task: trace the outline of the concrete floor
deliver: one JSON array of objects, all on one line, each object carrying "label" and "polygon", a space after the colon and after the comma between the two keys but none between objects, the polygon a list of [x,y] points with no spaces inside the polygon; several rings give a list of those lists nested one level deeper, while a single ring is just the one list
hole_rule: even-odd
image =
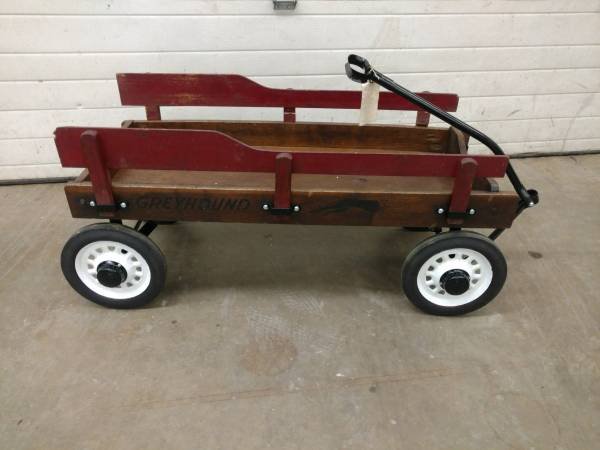
[{"label": "concrete floor", "polygon": [[400,289],[400,269],[404,256],[424,235],[383,228],[303,227],[249,225],[181,224],[159,228],[152,236],[166,254],[170,268],[166,289],[151,308],[128,311],[106,310],[80,298],[63,279],[57,260],[63,244],[72,232],[88,222],[70,219],[60,184],[0,187],[0,449],[9,449],[389,449],[599,449],[600,430],[600,156],[518,160],[516,164],[527,184],[540,190],[543,203],[520,218],[498,242],[509,262],[509,278],[501,295],[483,310],[461,318],[428,317],[411,306]]}]

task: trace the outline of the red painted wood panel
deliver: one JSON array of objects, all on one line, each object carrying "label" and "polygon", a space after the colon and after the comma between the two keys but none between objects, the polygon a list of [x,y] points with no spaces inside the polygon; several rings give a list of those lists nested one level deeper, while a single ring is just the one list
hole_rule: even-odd
[{"label": "red painted wood panel", "polygon": [[90,174],[90,179],[94,188],[96,202],[101,205],[110,205],[114,204],[111,181],[111,177],[108,169],[104,163],[96,131],[91,130],[83,133],[80,138],[81,150]]},{"label": "red painted wood panel", "polygon": [[[132,168],[137,169],[258,172],[274,172],[276,152],[255,149],[220,132],[205,130],[179,130],[66,127],[55,130],[55,141],[63,167],[87,167],[80,145],[80,135],[88,130],[96,131],[104,163],[110,169]],[[295,153],[290,150],[293,155],[293,172],[312,174],[404,176],[454,176],[464,155],[456,154],[388,154],[320,153]],[[507,156],[469,156],[478,163],[477,177],[504,177],[508,160]]]},{"label": "red painted wood panel", "polygon": [[[461,160],[455,179],[449,209],[450,213],[465,213],[468,205],[475,176],[477,172],[478,166],[477,162],[471,157],[466,157]],[[459,224],[463,222],[464,218],[454,218],[450,217],[447,223],[454,224]]]},{"label": "red painted wood panel", "polygon": [[[361,102],[361,92],[356,91],[274,89],[263,86],[240,75],[176,74],[130,74],[118,74],[117,78],[122,104],[142,106],[148,105],[171,106],[234,106],[257,107],[318,108],[347,109],[359,109]],[[379,109],[416,111],[417,107],[403,98],[390,92],[381,92],[379,98]],[[426,93],[418,93],[422,97],[446,111],[456,111],[458,103],[458,96],[454,94]]]},{"label": "red painted wood panel", "polygon": [[274,208],[286,209],[291,207],[291,188],[292,166],[292,156],[288,153],[280,153],[276,155],[275,164],[275,189]]}]

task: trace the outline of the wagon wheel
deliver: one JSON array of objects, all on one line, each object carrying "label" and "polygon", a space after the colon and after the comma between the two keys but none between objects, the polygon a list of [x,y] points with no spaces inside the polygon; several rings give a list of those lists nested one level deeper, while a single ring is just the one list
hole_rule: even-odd
[{"label": "wagon wheel", "polygon": [[114,308],[133,308],[143,306],[155,298],[163,287],[166,275],[166,261],[158,246],[146,236],[123,225],[110,223],[86,226],[75,233],[64,246],[61,257],[61,268],[66,279],[77,292],[87,299],[104,306]]},{"label": "wagon wheel", "polygon": [[491,301],[502,289],[507,273],[506,260],[493,241],[477,233],[464,231],[454,231],[440,234],[424,240],[413,249],[407,257],[402,270],[403,286],[406,295],[414,305],[426,312],[438,315],[459,315],[479,309]]}]

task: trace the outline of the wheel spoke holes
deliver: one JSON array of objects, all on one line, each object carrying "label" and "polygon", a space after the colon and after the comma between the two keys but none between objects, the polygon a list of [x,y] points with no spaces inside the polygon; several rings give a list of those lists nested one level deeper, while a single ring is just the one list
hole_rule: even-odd
[{"label": "wheel spoke holes", "polygon": [[74,233],[64,245],[61,255],[61,269],[67,281],[83,297],[102,306],[119,309],[134,308],[140,307],[150,302],[159,294],[165,283],[167,267],[164,256],[156,244],[146,236],[122,224],[108,223],[99,223],[86,226]]},{"label": "wheel spoke holes", "polygon": [[[150,270],[148,264],[140,254],[132,248],[121,243],[110,241],[97,241],[89,244],[80,249],[75,258],[75,269],[78,276],[85,285],[95,293],[115,300],[132,298],[144,292],[150,283]],[[119,264],[125,279],[116,286],[111,287],[103,284],[98,278],[98,269],[101,264],[107,262]]]},{"label": "wheel spoke holes", "polygon": [[[485,256],[477,251],[465,248],[457,248],[439,252],[429,258],[422,266],[417,276],[417,286],[421,295],[434,304],[447,307],[460,306],[475,300],[488,288],[491,283],[493,276],[491,265]],[[462,277],[460,281],[465,287],[457,290],[444,284],[444,275],[452,274],[456,277]]]},{"label": "wheel spoke holes", "polygon": [[442,233],[423,240],[407,255],[402,268],[402,283],[405,294],[412,303],[425,312],[438,315],[458,315],[467,313],[482,307],[496,296],[504,284],[507,274],[506,261],[501,252],[491,239],[475,232],[462,230]]}]

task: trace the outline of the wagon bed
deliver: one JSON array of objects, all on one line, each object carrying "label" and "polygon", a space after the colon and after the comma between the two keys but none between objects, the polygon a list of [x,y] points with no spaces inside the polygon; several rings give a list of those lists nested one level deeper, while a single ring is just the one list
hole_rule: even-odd
[{"label": "wagon bed", "polygon": [[[308,174],[299,173],[292,176],[290,198],[302,208],[299,214],[277,215],[263,209],[275,196],[275,173],[251,172],[127,169],[114,170],[111,179],[114,205],[127,201],[127,207],[108,211],[89,204],[96,199],[88,171],[65,187],[72,216],[89,218],[100,217],[169,221],[178,220],[203,221],[404,226],[433,228],[447,226],[447,216],[436,211],[450,204],[455,181],[453,176],[400,176]],[[269,152],[274,156],[287,153],[293,156],[300,154],[373,155],[402,155],[414,158],[413,149],[433,155],[431,175],[438,169],[436,160],[439,155],[450,155],[459,162],[466,151],[466,140],[458,130],[399,126],[367,126],[285,123],[180,121],[130,121],[123,124],[126,128],[140,130],[188,130],[215,130],[253,146],[247,149]],[[509,228],[517,212],[518,196],[512,191],[499,191],[497,183],[492,178],[476,177],[470,195],[469,205],[477,214],[464,216],[465,227]],[[157,139],[165,137],[163,133],[153,137],[153,144],[158,145]],[[494,157],[478,157],[484,161]],[[327,141],[328,148],[318,141]],[[73,135],[84,131],[78,129]]]}]

